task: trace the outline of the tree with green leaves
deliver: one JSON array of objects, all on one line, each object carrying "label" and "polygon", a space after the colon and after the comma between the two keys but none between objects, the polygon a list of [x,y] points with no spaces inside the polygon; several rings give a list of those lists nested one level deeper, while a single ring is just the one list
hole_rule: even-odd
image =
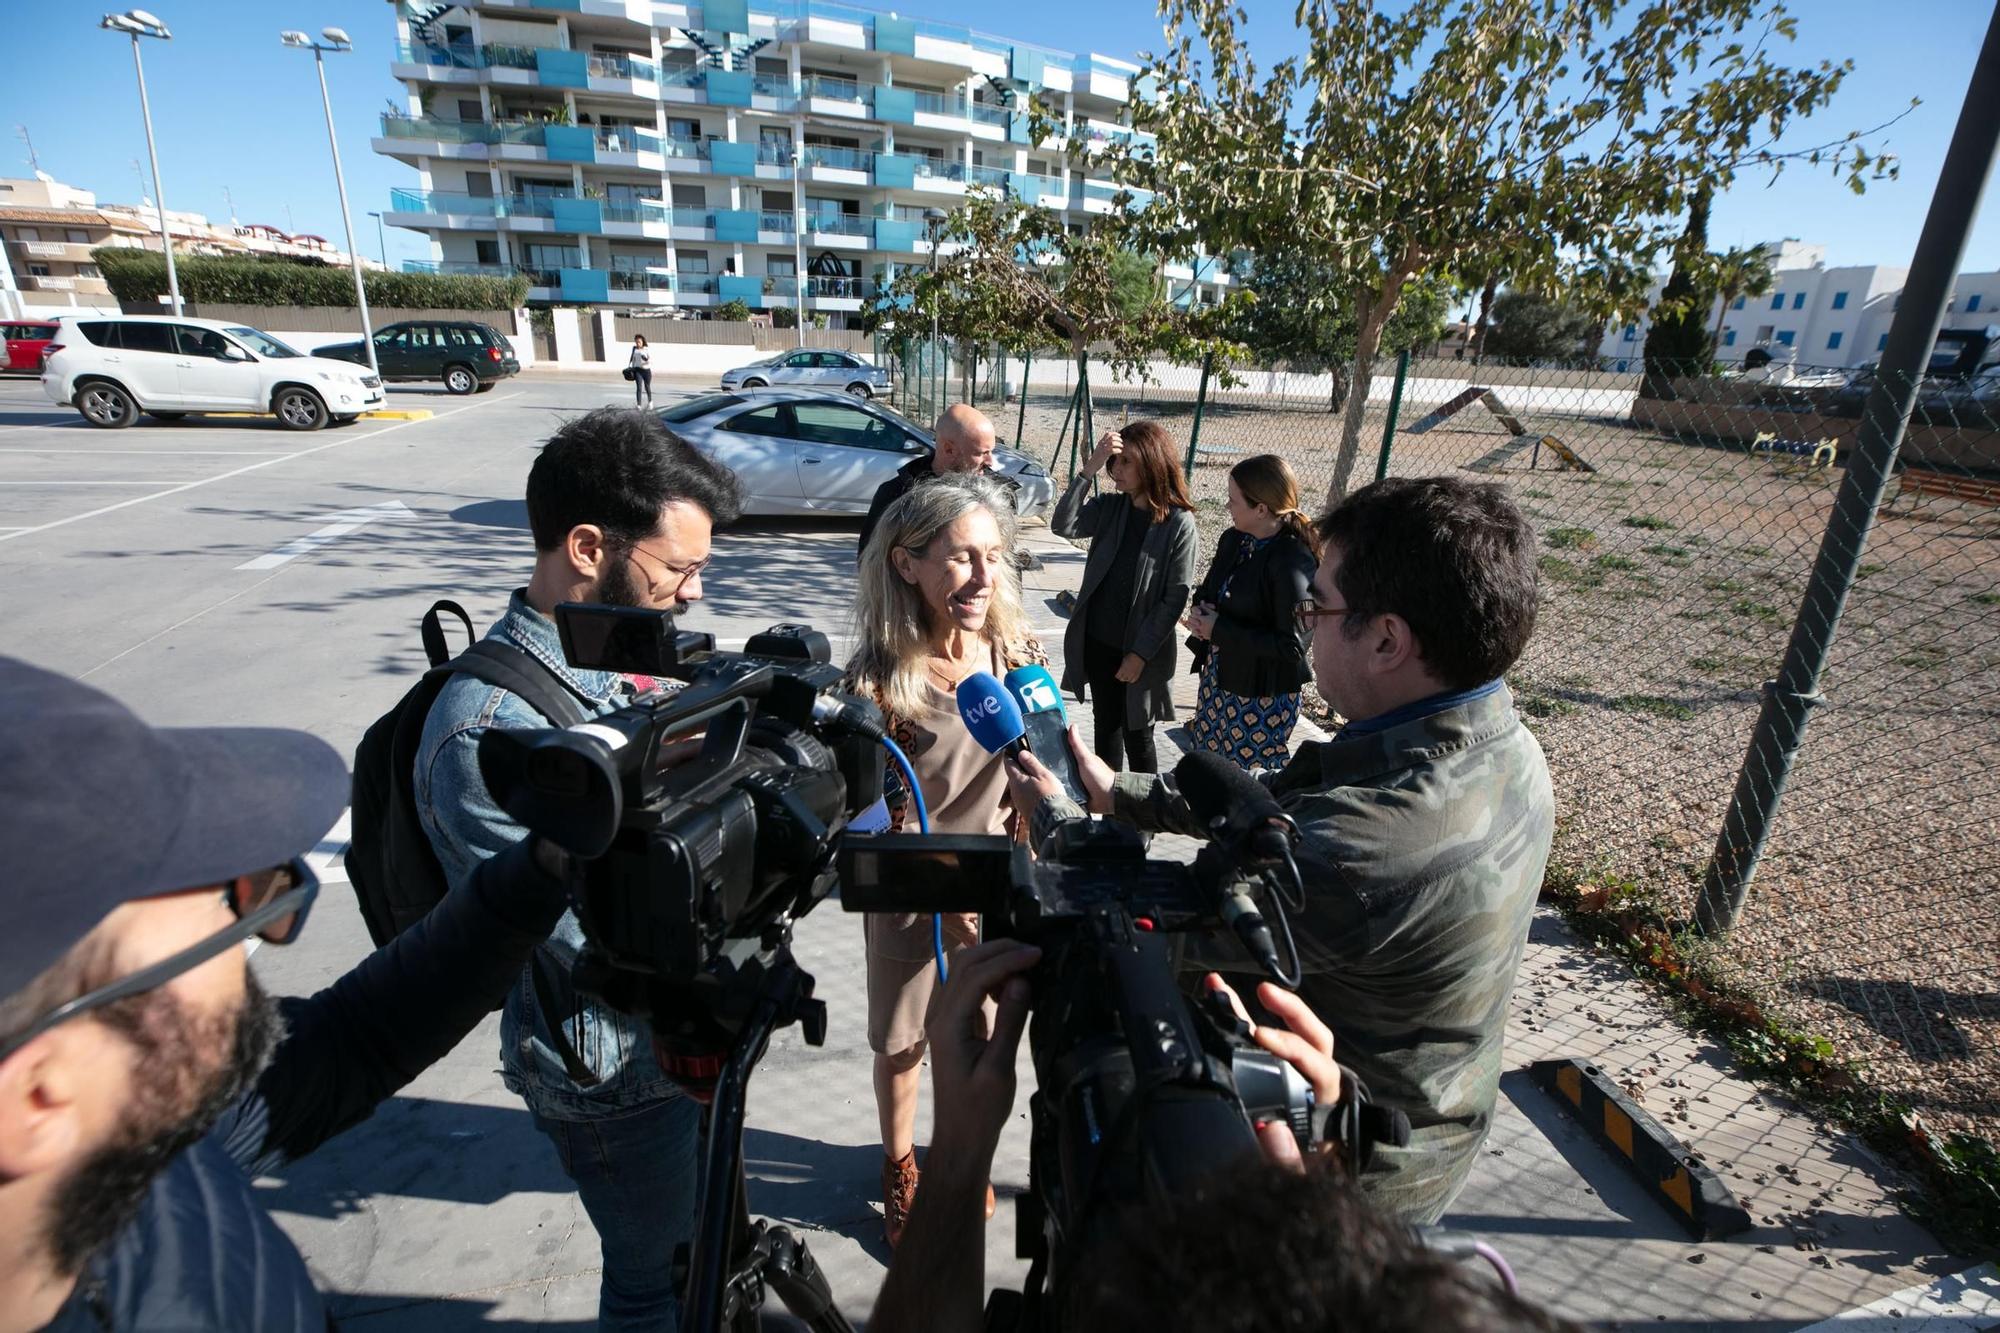
[{"label": "tree with green leaves", "polygon": [[1339,276],[1322,300],[1347,305],[1357,326],[1354,372],[1330,494],[1343,495],[1356,465],[1370,374],[1386,327],[1411,281],[1478,256],[1523,288],[1556,288],[1580,262],[1604,253],[1649,266],[1674,239],[1673,220],[1701,182],[1724,190],[1742,169],[1804,160],[1832,168],[1855,189],[1893,169],[1855,134],[1802,150],[1779,145],[1793,123],[1823,108],[1839,89],[1852,62],[1785,66],[1770,54],[1797,24],[1775,0],[1413,0],[1390,13],[1368,0],[1300,0],[1295,16],[1306,50],[1260,71],[1239,37],[1247,17],[1232,0],[1159,0],[1168,47],[1143,65],[1159,92],[1133,104],[1133,122],[1152,139],[1111,139],[1088,149],[1122,181],[1155,196],[1139,217],[1147,249],[1184,254],[1197,239],[1212,250],[1301,251]]},{"label": "tree with green leaves", "polygon": [[1696,190],[1670,275],[1653,310],[1643,347],[1643,373],[1640,396],[1667,400],[1675,397],[1674,379],[1707,373],[1711,357],[1711,341],[1707,323],[1708,305],[1713,296],[1712,259],[1707,247],[1707,228],[1713,192],[1706,185]]},{"label": "tree with green leaves", "polygon": [[1594,358],[1603,326],[1603,318],[1589,310],[1530,290],[1510,289],[1498,294],[1493,303],[1485,347],[1488,356],[1505,361],[1572,363],[1585,358]]},{"label": "tree with green leaves", "polygon": [[1710,279],[1718,301],[1711,344],[1720,351],[1725,313],[1738,298],[1756,299],[1769,293],[1776,280],[1769,250],[1763,245],[1736,247],[1710,256]]},{"label": "tree with green leaves", "polygon": [[[1286,363],[1293,372],[1330,375],[1329,411],[1339,411],[1346,397],[1346,372],[1354,357],[1358,330],[1350,307],[1320,299],[1337,277],[1314,259],[1282,251],[1257,258],[1243,287],[1250,298],[1232,324],[1232,333],[1256,359]],[[1442,336],[1458,287],[1448,280],[1425,277],[1410,285],[1400,306],[1383,330],[1380,344],[1385,351],[1398,352],[1434,345]]]}]

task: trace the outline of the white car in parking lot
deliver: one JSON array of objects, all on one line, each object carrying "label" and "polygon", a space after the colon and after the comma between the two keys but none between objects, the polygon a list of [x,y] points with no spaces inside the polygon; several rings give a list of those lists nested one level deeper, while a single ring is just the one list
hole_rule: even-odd
[{"label": "white car in parking lot", "polygon": [[41,383],[53,402],[74,406],[94,427],[121,428],[133,424],[142,412],[165,422],[200,412],[273,413],[286,429],[315,430],[329,423],[344,424],[385,402],[380,378],[347,361],[304,355],[256,328],[188,317],[127,316],[64,316],[43,363]]}]

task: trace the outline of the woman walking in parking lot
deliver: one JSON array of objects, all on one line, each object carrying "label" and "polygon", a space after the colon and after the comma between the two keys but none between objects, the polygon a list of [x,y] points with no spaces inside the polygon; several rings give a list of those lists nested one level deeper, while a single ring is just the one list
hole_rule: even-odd
[{"label": "woman walking in parking lot", "polygon": [[650,407],[652,403],[650,357],[649,344],[644,335],[635,335],[625,378],[633,380],[635,393],[635,408]]}]

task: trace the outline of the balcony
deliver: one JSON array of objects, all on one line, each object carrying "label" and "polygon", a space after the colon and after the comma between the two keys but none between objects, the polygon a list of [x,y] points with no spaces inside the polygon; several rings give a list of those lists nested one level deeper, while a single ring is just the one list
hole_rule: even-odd
[{"label": "balcony", "polygon": [[974,101],[969,108],[969,118],[975,125],[993,127],[1004,131],[1009,126],[1013,112],[1008,107]]},{"label": "balcony", "polygon": [[914,174],[917,179],[963,185],[967,179],[965,163],[956,160],[918,155],[914,159]]},{"label": "balcony", "polygon": [[[666,226],[669,214],[664,204],[622,195],[614,200],[598,196],[567,193],[539,193],[528,195],[492,196],[399,188],[391,190],[391,214],[482,217],[496,220],[516,219],[550,223],[554,230],[595,234],[602,232],[606,223],[630,226]],[[524,230],[548,230],[536,225]]]},{"label": "balcony", "polygon": [[674,289],[684,295],[704,295],[713,296],[717,290],[717,274],[680,272],[673,275]]},{"label": "balcony", "polygon": [[867,95],[872,86],[856,80],[841,79],[809,74],[801,79],[800,95],[803,99],[867,105],[869,99]]},{"label": "balcony", "polygon": [[808,233],[815,236],[838,236],[864,238],[873,235],[875,219],[857,214],[810,212],[806,216]]},{"label": "balcony", "polygon": [[807,280],[807,296],[814,299],[860,300],[864,279],[857,277],[808,275]]},{"label": "balcony", "polygon": [[591,77],[657,83],[660,77],[660,67],[649,60],[621,55],[601,54],[591,54],[588,58],[588,71]]},{"label": "balcony", "polygon": [[695,64],[667,64],[660,68],[659,85],[663,91],[674,90],[690,91],[703,90],[706,85],[707,67]]},{"label": "balcony", "polygon": [[423,261],[407,260],[402,262],[402,272],[505,278],[511,278],[521,271],[514,266],[495,263],[483,263],[468,261]]},{"label": "balcony", "polygon": [[90,263],[93,244],[57,241],[25,241],[15,240],[15,244],[27,258],[38,261],[49,260],[70,263]]},{"label": "balcony", "polygon": [[796,228],[796,219],[794,213],[787,211],[766,211],[759,214],[758,229],[762,232],[773,232],[792,234]]},{"label": "balcony", "polygon": [[1008,188],[1008,180],[1010,173],[1005,169],[979,165],[969,165],[963,168],[964,179],[969,186],[985,187],[1003,191]]},{"label": "balcony", "polygon": [[513,144],[537,147],[544,146],[547,123],[526,121],[496,122],[454,120],[387,113],[382,116],[382,137],[389,140],[432,141],[447,144]]},{"label": "balcony", "polygon": [[620,154],[650,153],[657,155],[663,154],[665,146],[663,136],[634,126],[598,127],[595,137],[595,143],[599,153]]},{"label": "balcony", "polygon": [[639,266],[615,265],[606,271],[608,289],[613,292],[625,292],[672,293],[675,289],[674,274]]},{"label": "balcony", "polygon": [[758,98],[768,98],[781,103],[784,109],[789,109],[798,101],[798,94],[788,76],[784,77],[758,74],[752,77],[752,96]]},{"label": "balcony", "polygon": [[871,151],[809,144],[804,147],[804,162],[809,167],[865,173],[870,170],[874,156]]},{"label": "balcony", "polygon": [[587,86],[592,78],[658,83],[661,69],[645,58],[614,54],[595,54],[561,48],[489,43],[483,45],[408,43],[397,46],[397,64],[432,70],[477,71],[504,69],[534,72],[549,86]]}]

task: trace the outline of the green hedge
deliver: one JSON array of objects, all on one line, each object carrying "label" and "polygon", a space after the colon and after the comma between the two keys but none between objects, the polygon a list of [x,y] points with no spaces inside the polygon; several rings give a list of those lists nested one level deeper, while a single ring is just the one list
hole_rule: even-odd
[{"label": "green hedge", "polygon": [[[177,275],[183,299],[192,303],[352,307],[355,303],[351,269],[253,258],[176,255]],[[370,306],[410,309],[500,310],[522,307],[528,291],[527,278],[365,271],[364,280]],[[151,303],[168,292],[165,263],[160,254],[131,248],[103,247],[91,252],[114,296],[122,302]]]}]

